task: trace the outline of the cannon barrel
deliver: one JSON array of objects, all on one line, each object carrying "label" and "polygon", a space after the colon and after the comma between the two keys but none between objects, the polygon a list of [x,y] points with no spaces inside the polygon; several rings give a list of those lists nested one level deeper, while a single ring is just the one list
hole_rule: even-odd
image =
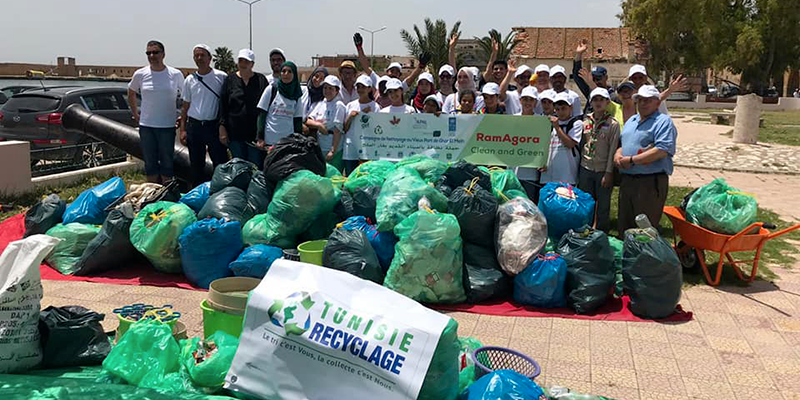
[{"label": "cannon barrel", "polygon": [[[143,154],[140,144],[140,137],[137,129],[93,113],[74,103],[65,109],[62,118],[62,123],[65,129],[75,132],[85,134],[97,140],[102,141],[123,151],[138,159],[143,159]],[[176,177],[189,181],[191,177],[190,159],[188,149],[176,139],[174,150],[174,168]],[[206,160],[204,174],[211,177],[213,171],[213,165],[207,155]]]}]

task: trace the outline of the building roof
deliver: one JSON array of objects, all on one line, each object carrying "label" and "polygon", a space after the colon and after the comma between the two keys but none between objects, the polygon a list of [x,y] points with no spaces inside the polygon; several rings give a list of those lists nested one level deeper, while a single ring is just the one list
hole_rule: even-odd
[{"label": "building roof", "polygon": [[[582,39],[587,39],[590,46],[583,58],[608,60],[623,59],[628,59],[631,40],[628,28],[555,28],[533,27],[517,27],[513,28],[517,33],[517,38],[523,40],[513,51],[513,55],[524,58],[549,59],[572,59],[578,42]],[[602,49],[602,53],[598,53],[598,49]]]}]

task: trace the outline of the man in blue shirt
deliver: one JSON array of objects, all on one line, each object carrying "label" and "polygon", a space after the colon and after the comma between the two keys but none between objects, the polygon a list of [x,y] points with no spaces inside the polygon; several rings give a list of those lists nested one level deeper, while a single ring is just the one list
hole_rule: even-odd
[{"label": "man in blue shirt", "polygon": [[643,85],[634,96],[639,112],[630,118],[625,124],[621,134],[621,146],[615,154],[614,161],[622,174],[619,198],[619,231],[621,236],[627,229],[636,227],[635,217],[640,214],[645,214],[654,227],[658,227],[664,205],[667,197],[669,176],[674,171],[672,158],[675,154],[677,131],[670,116],[658,111],[661,104],[660,93],[654,86]]}]

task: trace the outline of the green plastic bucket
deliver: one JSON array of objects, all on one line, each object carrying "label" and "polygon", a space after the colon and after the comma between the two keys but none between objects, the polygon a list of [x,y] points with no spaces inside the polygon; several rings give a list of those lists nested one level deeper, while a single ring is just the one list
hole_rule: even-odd
[{"label": "green plastic bucket", "polygon": [[238,338],[242,334],[244,315],[244,310],[238,313],[222,311],[215,309],[209,304],[207,300],[202,300],[201,307],[203,314],[203,321],[204,337],[207,338],[214,333],[218,331],[222,331]]},{"label": "green plastic bucket", "polygon": [[318,240],[301,243],[297,248],[300,254],[300,262],[322,266],[323,254],[324,249],[327,243],[327,240]]}]

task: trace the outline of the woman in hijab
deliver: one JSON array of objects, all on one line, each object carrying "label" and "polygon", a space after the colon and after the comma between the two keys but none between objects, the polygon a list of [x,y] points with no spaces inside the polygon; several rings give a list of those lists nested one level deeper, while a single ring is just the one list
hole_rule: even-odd
[{"label": "woman in hijab", "polygon": [[322,85],[324,80],[329,74],[328,70],[324,67],[317,67],[313,72],[307,81],[306,86],[302,88],[303,92],[303,96],[302,98],[306,115],[311,111],[315,104],[324,99],[323,89]]},{"label": "woman in hijab", "polygon": [[417,82],[416,94],[411,104],[419,114],[424,112],[424,102],[427,97],[431,95],[435,95],[433,75],[427,72],[424,72],[418,77]]},{"label": "woman in hijab", "polygon": [[294,63],[287,61],[282,64],[280,71],[280,78],[277,83],[269,86],[265,89],[258,104],[260,112],[258,122],[257,142],[256,146],[263,149],[275,144],[284,137],[294,132],[303,132],[304,106],[302,99],[302,91],[297,72],[297,68]]},{"label": "woman in hijab", "polygon": [[[462,113],[460,94],[463,91],[469,90],[474,93],[477,92],[474,73],[472,67],[462,67],[457,74],[455,87],[457,92],[446,97],[441,112],[451,114]],[[482,96],[476,96],[474,103],[473,110],[474,111],[484,107],[484,102]]]}]

